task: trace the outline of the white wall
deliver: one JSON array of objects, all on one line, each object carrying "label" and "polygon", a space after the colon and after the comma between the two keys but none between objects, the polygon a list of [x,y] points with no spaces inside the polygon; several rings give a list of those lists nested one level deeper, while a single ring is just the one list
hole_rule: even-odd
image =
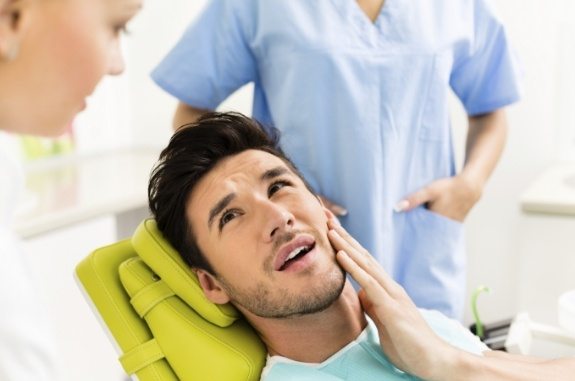
[{"label": "white wall", "polygon": [[165,146],[171,134],[171,120],[176,103],[172,98],[155,85],[149,76],[152,70],[175,43],[186,27],[207,1],[171,0],[169,2],[157,1],[145,1],[143,10],[129,25],[130,34],[126,40],[129,52],[127,62],[131,84],[131,98],[133,113],[133,124],[134,144],[146,146]]},{"label": "white wall", "polygon": [[[509,109],[510,134],[504,156],[487,187],[483,198],[468,218],[466,229],[468,242],[469,268],[469,290],[483,283],[491,287],[493,293],[481,297],[480,308],[486,321],[512,316],[519,309],[526,309],[539,320],[555,323],[555,297],[561,287],[575,288],[575,277],[566,272],[568,255],[573,256],[572,239],[562,228],[565,224],[573,226],[572,219],[529,216],[520,211],[519,196],[542,170],[558,159],[573,158],[575,154],[575,125],[571,116],[575,103],[573,68],[565,63],[575,59],[575,3],[567,0],[550,2],[509,0],[500,0],[496,2],[525,67],[525,93],[522,102]],[[531,297],[535,289],[541,290],[537,298]],[[541,314],[542,304],[549,310]]]}]

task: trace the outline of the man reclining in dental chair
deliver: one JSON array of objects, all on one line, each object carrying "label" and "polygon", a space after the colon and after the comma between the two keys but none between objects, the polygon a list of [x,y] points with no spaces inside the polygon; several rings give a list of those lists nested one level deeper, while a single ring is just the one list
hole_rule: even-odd
[{"label": "man reclining in dental chair", "polygon": [[[402,288],[391,279],[371,256],[336,221],[330,211],[325,208],[290,161],[276,147],[276,143],[252,120],[235,113],[209,113],[194,124],[178,130],[162,154],[149,182],[150,207],[161,232],[195,271],[207,298],[217,304],[232,303],[255,329],[268,349],[268,359],[262,374],[263,380],[392,380],[407,379],[446,380],[575,380],[575,359],[541,360],[492,352],[460,325],[436,312],[417,309]],[[345,277],[349,273],[363,289],[358,294]]]}]

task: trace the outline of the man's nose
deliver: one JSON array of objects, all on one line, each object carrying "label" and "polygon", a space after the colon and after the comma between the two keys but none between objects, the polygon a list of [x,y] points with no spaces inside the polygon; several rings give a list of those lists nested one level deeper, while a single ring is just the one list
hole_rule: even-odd
[{"label": "man's nose", "polygon": [[291,212],[283,206],[267,200],[262,207],[265,208],[264,211],[265,227],[263,230],[263,238],[264,242],[269,242],[273,241],[277,234],[288,231],[294,227],[295,218]]}]

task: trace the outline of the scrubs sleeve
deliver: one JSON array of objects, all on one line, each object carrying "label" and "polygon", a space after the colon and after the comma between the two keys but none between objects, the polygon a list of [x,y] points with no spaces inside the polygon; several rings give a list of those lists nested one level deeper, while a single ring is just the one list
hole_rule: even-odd
[{"label": "scrubs sleeve", "polygon": [[248,36],[251,23],[249,11],[253,8],[246,4],[247,0],[212,0],[193,23],[188,28],[179,41],[152,73],[153,80],[166,91],[188,105],[205,109],[214,109],[233,92],[245,84],[254,80],[256,75],[256,64],[248,43]]},{"label": "scrubs sleeve", "polygon": [[472,116],[490,112],[515,102],[520,99],[520,80],[521,74],[518,60],[510,44],[504,27],[494,14],[493,10],[487,0],[474,0],[473,19],[474,30],[468,48],[456,55],[450,79],[450,84],[452,88],[462,102],[468,114]]}]

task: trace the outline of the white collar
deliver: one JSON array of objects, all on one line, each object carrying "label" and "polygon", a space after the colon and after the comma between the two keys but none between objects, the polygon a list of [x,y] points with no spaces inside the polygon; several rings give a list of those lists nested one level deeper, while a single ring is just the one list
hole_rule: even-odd
[{"label": "white collar", "polygon": [[[366,340],[369,334],[373,334],[377,335],[377,330],[372,320],[366,315],[367,324],[363,331],[352,341],[325,360],[320,363],[306,363],[297,361],[281,356],[277,355],[271,356],[268,353],[266,364],[264,369],[264,373],[273,366],[272,365],[280,363],[300,364],[304,364],[311,367],[322,367],[334,361],[343,354],[347,352],[350,348],[357,345]],[[262,377],[263,379],[263,372]]]}]

